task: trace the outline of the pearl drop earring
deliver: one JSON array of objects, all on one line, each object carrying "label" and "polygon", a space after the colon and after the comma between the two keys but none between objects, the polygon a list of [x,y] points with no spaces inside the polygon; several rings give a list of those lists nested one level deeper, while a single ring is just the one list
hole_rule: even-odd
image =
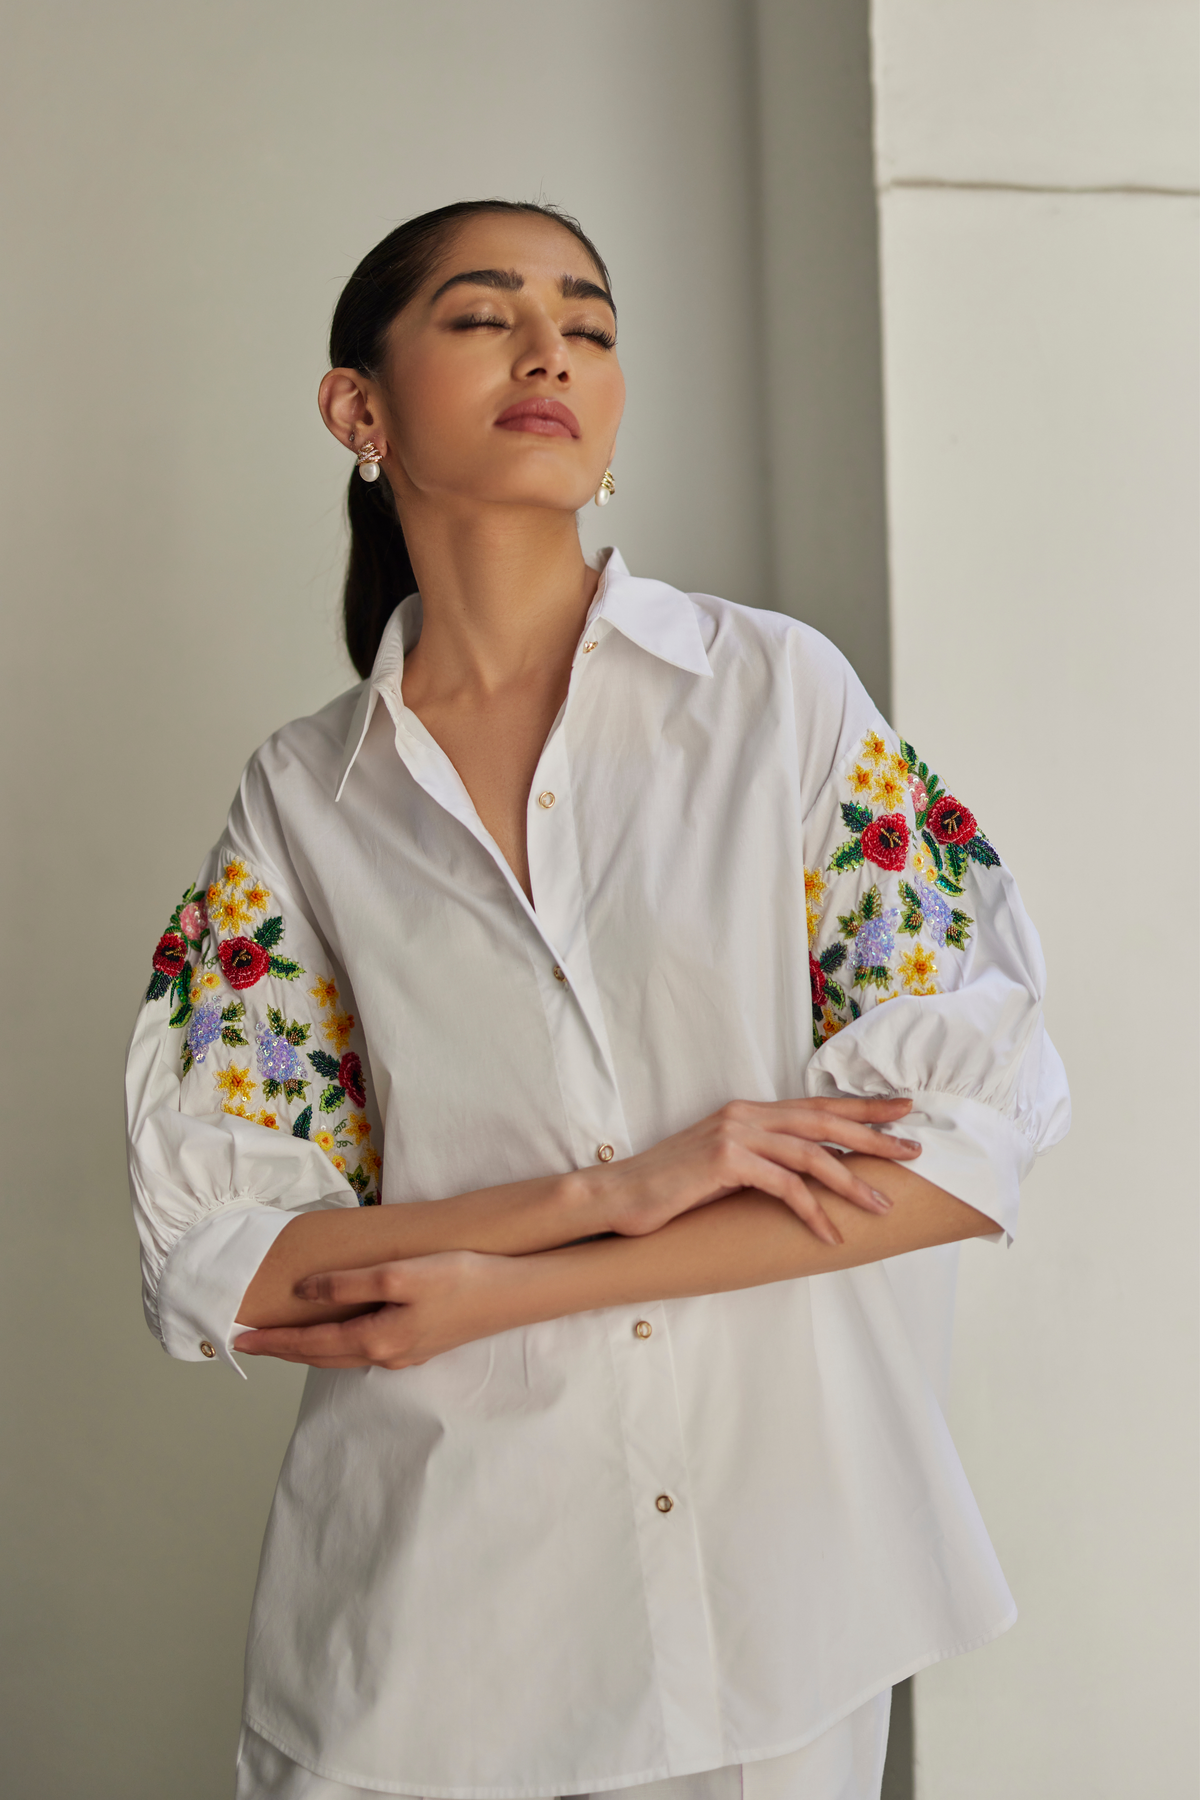
[{"label": "pearl drop earring", "polygon": [[379,477],[379,465],[382,459],[382,454],[376,447],[373,441],[368,440],[357,454],[357,465],[360,476],[365,482],[375,482]]},{"label": "pearl drop earring", "polygon": [[594,497],[594,503],[601,508],[606,505],[615,493],[615,483],[610,468],[606,470],[599,487]]}]

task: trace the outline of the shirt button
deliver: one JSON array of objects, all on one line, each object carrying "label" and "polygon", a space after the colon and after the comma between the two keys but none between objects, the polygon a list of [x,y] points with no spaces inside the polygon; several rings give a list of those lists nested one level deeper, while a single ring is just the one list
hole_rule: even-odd
[{"label": "shirt button", "polygon": [[567,985],[567,978],[564,972],[560,966],[555,965],[552,972],[555,979],[564,985]]},{"label": "shirt button", "polygon": [[538,805],[545,810],[549,810],[555,805],[556,797],[554,793],[547,790],[538,795]]},{"label": "shirt button", "polygon": [[598,1160],[603,1163],[608,1163],[614,1158],[614,1149],[612,1145],[606,1143],[600,1145],[596,1152]]},{"label": "shirt button", "polygon": [[653,1326],[648,1320],[640,1320],[635,1323],[633,1329],[635,1335],[640,1339],[648,1339],[652,1334]]},{"label": "shirt button", "polygon": [[673,1508],[674,1503],[672,1498],[666,1494],[660,1494],[656,1499],[655,1504],[658,1511],[664,1514],[669,1513]]},{"label": "shirt button", "polygon": [[597,647],[597,640],[590,640],[583,643],[582,649],[585,654],[589,653]]},{"label": "shirt button", "polygon": [[202,1340],[199,1345],[200,1350],[203,1356],[210,1359],[216,1357],[216,1352],[214,1346],[207,1340]]}]

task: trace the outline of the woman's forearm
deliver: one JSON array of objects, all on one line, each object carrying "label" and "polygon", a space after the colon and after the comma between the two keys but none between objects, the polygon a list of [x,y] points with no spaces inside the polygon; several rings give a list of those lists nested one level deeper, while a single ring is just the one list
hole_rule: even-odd
[{"label": "woman's forearm", "polygon": [[586,1174],[570,1173],[470,1192],[450,1199],[364,1208],[331,1208],[296,1215],[275,1240],[254,1277],[239,1308],[238,1322],[244,1326],[291,1325],[352,1316],[360,1307],[336,1307],[297,1298],[295,1288],[306,1276],[344,1269],[355,1269],[454,1249],[517,1256],[550,1249],[607,1229],[601,1206],[600,1185]]},{"label": "woman's forearm", "polygon": [[823,1243],[782,1202],[752,1193],[717,1201],[679,1217],[651,1235],[637,1238],[615,1237],[521,1257],[515,1261],[505,1309],[506,1323],[513,1326],[605,1307],[721,1292],[859,1266],[916,1249],[995,1233],[995,1222],[906,1168],[877,1158],[855,1157],[863,1176],[895,1203],[887,1215],[870,1214],[824,1189],[820,1201],[844,1239],[839,1247]]}]

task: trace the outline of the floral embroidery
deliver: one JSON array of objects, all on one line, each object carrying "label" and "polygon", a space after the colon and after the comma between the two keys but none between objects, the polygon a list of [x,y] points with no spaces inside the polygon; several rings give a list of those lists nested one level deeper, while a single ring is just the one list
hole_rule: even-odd
[{"label": "floral embroidery", "polygon": [[[204,1062],[214,1048],[250,1049],[245,995],[267,976],[294,982],[306,973],[300,963],[280,953],[286,929],[282,913],[272,913],[272,890],[237,856],[224,860],[217,878],[204,892],[191,886],[184,892],[154,950],[146,1002],[171,997],[170,1026],[182,1030],[181,1061],[185,1077]],[[275,1131],[289,1129],[288,1117],[267,1106],[255,1111],[250,1103],[260,1086],[264,1100],[303,1104],[290,1128],[292,1135],[316,1143],[350,1184],[362,1205],[379,1205],[378,1181],[383,1162],[372,1143],[365,1076],[360,1055],[348,1046],[357,1021],[342,1005],[333,976],[318,975],[308,993],[322,1012],[321,1033],[334,1050],[309,1049],[315,1025],[288,1017],[274,1006],[252,1024],[257,1081],[248,1063],[213,1070],[213,1083],[224,1112]],[[306,1102],[314,1071],[323,1084],[316,1105],[322,1115],[345,1114],[313,1133],[314,1104]],[[227,1004],[221,1005],[221,990],[234,990]],[[350,1167],[350,1151],[359,1152],[357,1165]]]},{"label": "floral embroidery", "polygon": [[[974,919],[956,903],[965,893],[965,881],[972,862],[983,872],[999,866],[999,858],[969,808],[947,791],[907,741],[892,751],[881,733],[867,732],[845,777],[851,798],[841,803],[841,820],[849,835],[834,849],[824,872],[805,878],[815,1043],[819,1045],[862,1014],[847,988],[856,988],[877,1005],[904,994],[920,996],[939,994],[937,951],[966,951]],[[828,876],[838,877],[869,866],[881,876],[862,894],[856,910],[837,915],[841,942],[817,950]],[[886,905],[882,883],[896,875],[896,905]],[[915,941],[897,957],[897,937]],[[830,978],[845,967],[838,982]]]}]

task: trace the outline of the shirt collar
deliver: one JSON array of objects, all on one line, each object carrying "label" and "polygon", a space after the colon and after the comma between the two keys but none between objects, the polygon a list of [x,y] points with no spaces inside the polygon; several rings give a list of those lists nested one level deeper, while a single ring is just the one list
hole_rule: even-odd
[{"label": "shirt collar", "polygon": [[[712,672],[702,638],[696,608],[687,594],[662,582],[631,575],[616,547],[600,551],[601,579],[585,623],[584,636],[603,620],[641,649],[686,672],[711,679]],[[415,592],[399,603],[385,626],[370,676],[364,684],[348,728],[335,797],[339,798],[366,736],[379,697],[385,694],[400,705],[404,658],[419,638],[421,627],[421,599]]]}]

